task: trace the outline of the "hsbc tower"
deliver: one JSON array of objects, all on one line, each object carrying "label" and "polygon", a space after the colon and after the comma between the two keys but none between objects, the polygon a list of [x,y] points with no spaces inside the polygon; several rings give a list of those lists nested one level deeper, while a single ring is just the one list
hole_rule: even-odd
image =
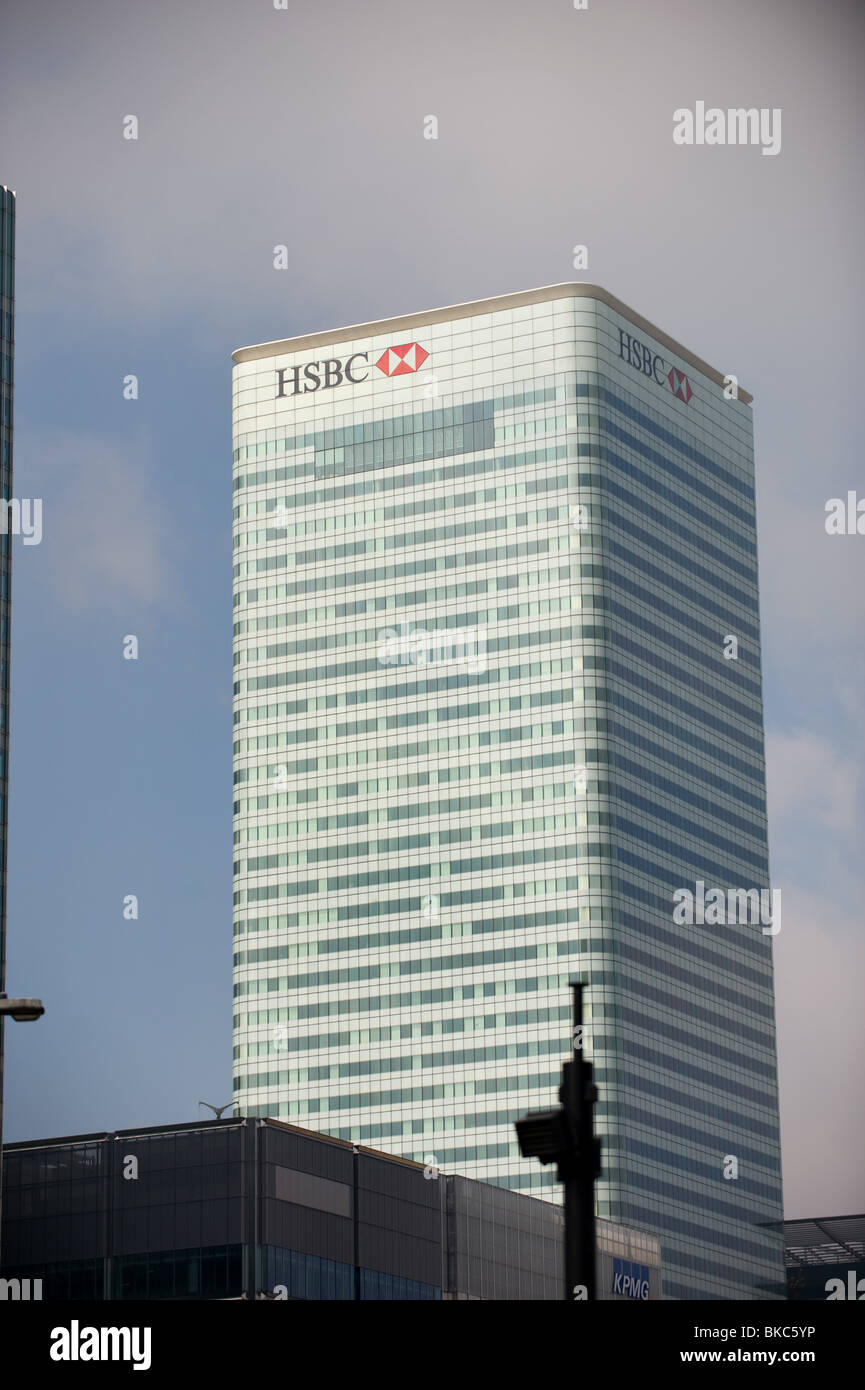
[{"label": "hsbc tower", "polygon": [[777,925],[703,912],[692,925],[674,905],[689,893],[755,894],[769,888],[751,398],[743,389],[602,289],[573,282],[240,349],[233,354],[234,502],[234,1090],[237,1113],[292,1122],[453,1172],[558,1201],[553,1172],[519,1156],[513,1120],[556,1103],[561,1061],[571,1047],[569,980],[587,983],[586,1047],[595,1067],[603,1172],[597,1186],[599,1215],[660,1236],[665,1297],[696,1299],[785,1298],[772,951]]}]

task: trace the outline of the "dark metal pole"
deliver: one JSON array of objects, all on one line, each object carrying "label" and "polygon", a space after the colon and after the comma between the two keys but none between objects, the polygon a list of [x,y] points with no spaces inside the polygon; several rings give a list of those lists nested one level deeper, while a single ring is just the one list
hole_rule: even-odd
[{"label": "dark metal pole", "polygon": [[584,1060],[582,1010],[583,984],[573,983],[573,1025],[571,1058],[563,1064],[558,1109],[528,1113],[515,1123],[520,1151],[524,1158],[539,1158],[542,1164],[557,1163],[557,1180],[564,1185],[564,1296],[568,1301],[594,1299],[596,1295],[596,1251],[594,1197],[594,1183],[600,1172],[600,1141],[594,1137],[593,1108],[597,1095],[591,1062]]},{"label": "dark metal pole", "polygon": [[582,1286],[588,1295],[587,1281],[583,1276],[583,1260],[580,1221],[580,1184],[578,1179],[571,1179],[564,1184],[565,1228],[565,1298],[570,1302],[582,1296]]},{"label": "dark metal pole", "polygon": [[594,1180],[598,1170],[598,1151],[593,1130],[593,1108],[596,1092],[592,1078],[592,1064],[584,1060],[583,1051],[582,984],[573,982],[573,1059],[563,1066],[561,1100],[567,1115],[571,1152],[560,1170],[564,1183],[565,1213],[565,1296],[568,1300],[596,1298],[596,1245],[594,1195]]},{"label": "dark metal pole", "polygon": [[[2,1206],[3,1184],[3,1147],[2,1143],[3,1123],[4,1046],[5,1040],[5,1016],[0,1013],[0,1273],[2,1273]],[[5,993],[5,955],[4,924],[0,919],[0,993]]]}]

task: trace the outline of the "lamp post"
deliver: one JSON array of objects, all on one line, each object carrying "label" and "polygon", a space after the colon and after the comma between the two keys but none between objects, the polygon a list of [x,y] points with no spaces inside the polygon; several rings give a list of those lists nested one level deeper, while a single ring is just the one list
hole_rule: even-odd
[{"label": "lamp post", "polygon": [[530,1112],[515,1124],[522,1157],[537,1157],[543,1165],[557,1163],[557,1180],[564,1184],[565,1233],[565,1299],[596,1299],[596,1257],[594,1184],[601,1171],[600,1141],[594,1134],[593,1109],[597,1094],[592,1065],[582,1055],[583,1030],[582,1013],[583,985],[573,981],[573,1043],[571,1059],[563,1064],[558,1108],[541,1112]]},{"label": "lamp post", "polygon": [[223,1112],[227,1109],[232,1109],[234,1105],[234,1101],[220,1107],[214,1106],[212,1104],[199,1100],[199,1106],[203,1105],[214,1111],[217,1119],[221,1118]]},{"label": "lamp post", "polygon": [[44,1012],[44,1006],[40,1000],[32,997],[8,998],[5,992],[0,992],[0,1270],[2,1270],[2,1180],[3,1156],[2,1137],[5,1021],[7,1014],[15,1021],[28,1022],[37,1020]]},{"label": "lamp post", "polygon": [[3,992],[0,996],[0,1015],[9,1015],[16,1021],[36,1021],[44,1012],[44,1006],[39,999],[31,997],[14,998],[10,999]]}]

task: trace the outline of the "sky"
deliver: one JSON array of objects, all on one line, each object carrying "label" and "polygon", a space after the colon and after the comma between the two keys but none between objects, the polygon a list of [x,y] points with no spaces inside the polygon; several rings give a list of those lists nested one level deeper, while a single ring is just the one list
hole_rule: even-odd
[{"label": "sky", "polygon": [[[17,191],[15,496],[44,499],[41,544],[14,543],[7,991],[42,997],[47,1012],[35,1026],[7,1026],[4,1138],[13,1140],[187,1121],[231,1100],[231,351],[239,346],[576,279],[596,282],[753,393],[772,879],[783,904],[775,957],[786,1217],[863,1212],[864,854],[865,535],[827,535],[827,499],[865,493],[861,428],[861,361],[865,7],[843,1],[592,0],[580,11],[568,0],[442,0],[438,3],[240,0],[6,0],[0,12],[0,182]],[[758,146],[676,146],[673,112],[697,105],[781,110],[781,152],[767,158]],[[123,920],[124,895],[138,895],[139,919]],[[139,638],[139,660],[122,659],[127,634]],[[288,270],[274,270],[273,247],[288,246]],[[126,375],[138,376],[138,400],[123,399]],[[587,269],[573,269],[575,245],[588,247]],[[122,138],[127,115],[138,117],[138,139]],[[438,118],[438,139],[423,138],[428,115]]]}]

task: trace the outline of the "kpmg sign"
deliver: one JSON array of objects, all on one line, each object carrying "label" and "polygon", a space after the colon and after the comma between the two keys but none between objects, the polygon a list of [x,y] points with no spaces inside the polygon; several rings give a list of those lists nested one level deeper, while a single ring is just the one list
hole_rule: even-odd
[{"label": "kpmg sign", "polygon": [[649,1271],[648,1267],[614,1257],[611,1291],[615,1294],[641,1300],[649,1300]]},{"label": "kpmg sign", "polygon": [[652,378],[658,385],[663,386],[668,384],[674,395],[685,403],[689,403],[693,393],[689,380],[681,371],[674,367],[667,368],[666,360],[619,327],[619,356],[635,369]]},{"label": "kpmg sign", "polygon": [[[277,370],[278,389],[276,397],[293,396],[335,387],[345,383],[356,385],[369,377],[369,352],[357,352],[344,360],[335,358],[301,364]],[[430,354],[419,343],[411,342],[386,349],[373,365],[388,378],[415,373]]]}]

